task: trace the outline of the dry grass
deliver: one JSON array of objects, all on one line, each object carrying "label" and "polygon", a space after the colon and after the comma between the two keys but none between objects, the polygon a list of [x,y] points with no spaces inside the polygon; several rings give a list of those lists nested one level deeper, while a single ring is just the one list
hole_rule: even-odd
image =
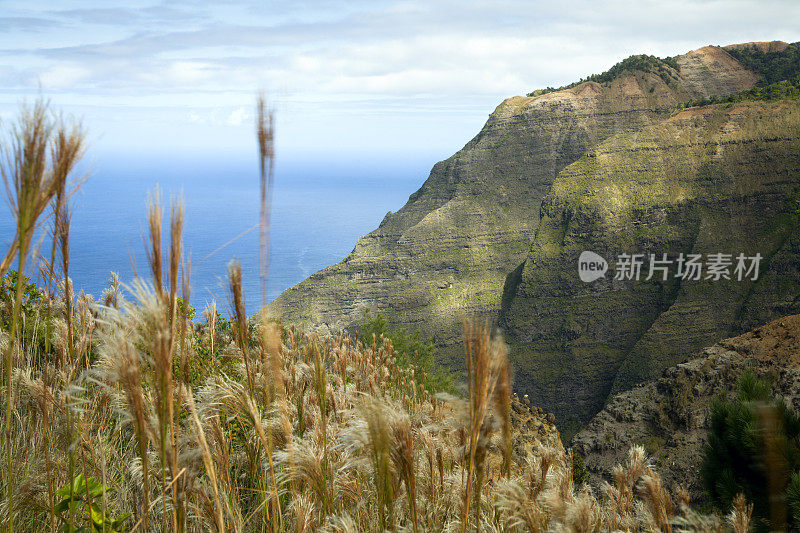
[{"label": "dry grass", "polygon": [[[15,367],[14,380],[19,392],[15,400],[12,457],[20,487],[25,487],[24,505],[15,506],[17,531],[37,531],[51,526],[53,501],[46,486],[64,487],[71,473],[63,455],[70,442],[66,416],[69,402],[82,420],[75,441],[79,472],[116,489],[104,495],[106,509],[132,513],[139,530],[234,531],[449,531],[478,528],[482,531],[527,531],[678,530],[677,521],[703,522],[673,501],[682,501],[666,493],[640,447],[633,450],[601,497],[572,484],[572,456],[561,448],[529,447],[506,458],[506,435],[519,431],[502,424],[506,402],[493,400],[503,380],[491,377],[503,367],[490,361],[502,351],[500,341],[482,327],[468,330],[474,347],[491,355],[474,359],[488,363],[490,388],[474,388],[471,398],[442,401],[397,376],[409,374],[388,342],[363,343],[344,334],[321,338],[301,330],[262,323],[245,325],[246,336],[223,348],[217,356],[228,365],[198,382],[179,382],[177,365],[172,374],[161,369],[169,308],[149,283],[132,286],[133,300],[120,299],[120,308],[93,305],[95,352],[90,370],[69,381],[55,368]],[[203,363],[198,351],[209,349],[209,337],[202,327],[185,341],[194,365]],[[738,531],[746,521],[746,508],[738,509],[729,519]],[[241,345],[252,354],[261,348],[267,356],[251,359],[248,371]],[[481,475],[488,463],[499,465],[496,476]],[[176,416],[163,415],[170,404],[183,406]],[[42,377],[48,373],[60,375],[48,385]],[[52,464],[46,468],[34,467],[47,456]],[[165,433],[178,447],[164,446]],[[484,413],[483,422],[477,423],[475,413]],[[76,525],[82,525],[83,515],[76,514]]]}]

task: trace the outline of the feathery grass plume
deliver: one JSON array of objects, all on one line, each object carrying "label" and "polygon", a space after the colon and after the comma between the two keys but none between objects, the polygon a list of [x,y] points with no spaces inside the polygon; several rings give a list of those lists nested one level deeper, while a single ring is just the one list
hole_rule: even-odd
[{"label": "feathery grass plume", "polygon": [[602,517],[602,512],[597,501],[589,490],[581,490],[575,497],[570,499],[566,509],[563,524],[565,531],[586,532],[592,532],[603,530]]},{"label": "feathery grass plume", "polygon": [[380,530],[393,529],[393,504],[395,497],[394,469],[392,468],[391,455],[393,437],[385,406],[377,400],[368,397],[363,401],[361,409],[362,415],[367,423],[368,435],[374,475],[374,481],[377,493],[379,519],[378,526]]},{"label": "feathery grass plume", "polygon": [[292,498],[291,506],[295,520],[295,526],[297,533],[304,533],[314,531],[314,517],[316,510],[313,501],[308,494],[303,493],[299,493]]},{"label": "feathery grass plume", "polygon": [[150,267],[156,293],[161,300],[164,301],[164,294],[162,260],[162,230],[163,212],[160,188],[156,187],[152,194],[148,195],[147,210],[148,208],[148,234],[149,238],[145,243],[148,262]]},{"label": "feathery grass plume", "polygon": [[63,290],[65,309],[65,318],[67,326],[67,346],[69,369],[69,375],[73,376],[78,363],[74,353],[74,342],[73,308],[74,298],[71,281],[69,277],[70,255],[70,243],[69,238],[70,234],[71,218],[68,205],[65,203],[59,207],[58,225],[56,227],[56,239],[59,244],[59,248],[61,252],[62,270],[62,276],[61,283]]},{"label": "feathery grass plume", "polygon": [[[276,462],[281,465],[283,474],[296,478],[298,484],[304,488],[304,492],[313,498],[315,513],[321,520],[330,514],[324,509],[330,509],[332,504],[329,489],[329,479],[330,473],[325,462],[322,448],[314,441],[307,439],[299,439],[295,441],[292,461],[294,466],[289,469],[290,461],[288,453],[283,450],[276,452]],[[300,510],[295,510],[295,516],[304,516]],[[320,521],[315,519],[315,524]]]},{"label": "feathery grass plume", "polygon": [[249,348],[249,332],[245,307],[242,284],[242,274],[241,263],[233,259],[228,266],[228,278],[231,295],[231,304],[234,320],[232,326],[235,341],[242,355],[245,366],[247,379],[248,391],[251,397],[255,396],[254,379],[255,369],[250,359]]},{"label": "feathery grass plume", "polygon": [[753,504],[747,502],[744,494],[740,493],[733,499],[733,507],[730,513],[727,517],[727,520],[733,529],[735,533],[745,533],[749,531],[751,518],[753,509]]},{"label": "feathery grass plume", "polygon": [[547,512],[536,502],[536,498],[518,480],[504,479],[498,483],[495,505],[504,517],[507,526],[511,529],[523,528],[533,533],[539,533],[546,530],[548,519]]},{"label": "feathery grass plume", "polygon": [[650,514],[657,528],[664,533],[672,533],[672,528],[671,518],[673,513],[673,501],[669,494],[662,486],[660,477],[655,473],[650,473],[642,476],[641,480],[640,493],[647,504],[649,508]]},{"label": "feathery grass plume", "polygon": [[[292,454],[291,435],[292,437],[291,424],[288,418],[283,371],[283,362],[281,354],[281,336],[277,324],[270,322],[262,315],[259,342],[262,354],[262,373],[267,375],[267,383],[265,389],[266,400],[265,405],[276,405],[284,440],[289,440],[288,448],[291,468]],[[274,466],[274,437],[272,428],[268,426],[267,443],[267,456],[271,482],[272,500],[280,522],[282,519],[282,514]],[[292,494],[296,496],[296,487],[293,477],[291,484]]]},{"label": "feathery grass plume", "polygon": [[623,465],[616,465],[612,470],[613,485],[604,482],[604,489],[610,500],[611,510],[611,517],[610,524],[615,529],[630,527],[634,519],[633,516],[635,499],[634,488],[640,477],[651,469],[643,447],[637,445],[631,448],[627,462]]},{"label": "feathery grass plume", "polygon": [[63,228],[69,226],[69,221],[63,219],[68,208],[68,202],[69,198],[81,184],[80,180],[74,184],[72,191],[67,191],[67,183],[77,162],[82,158],[85,148],[85,133],[79,123],[68,125],[61,119],[56,129],[50,151],[53,168],[53,177],[55,184],[53,203],[53,236],[51,250],[50,266],[51,272],[55,267],[55,260],[56,250],[59,240],[58,236],[63,232]]},{"label": "feathery grass plume", "polygon": [[182,239],[182,235],[184,220],[184,209],[182,199],[174,199],[171,205],[170,228],[170,244],[168,256],[169,268],[169,315],[171,324],[175,320],[178,280],[183,250]]},{"label": "feathery grass plume", "polygon": [[214,359],[217,316],[216,300],[212,300],[206,307],[203,312],[207,324],[210,346],[209,355]]},{"label": "feathery grass plume", "polygon": [[[140,356],[136,346],[138,339],[132,338],[135,333],[130,323],[124,319],[122,311],[114,310],[107,314],[105,324],[100,330],[100,368],[103,377],[111,386],[118,387],[124,392],[125,403],[123,413],[133,425],[138,454],[141,462],[142,482],[142,504],[138,512],[138,518],[144,530],[148,530],[149,524],[150,493],[149,472],[149,444],[153,434],[143,384]],[[123,306],[130,309],[131,304],[123,301]],[[135,283],[138,289],[143,290],[141,283]]]},{"label": "feathery grass plume", "polygon": [[[182,306],[180,320],[178,326],[178,330],[180,342],[180,366],[181,382],[188,386],[190,379],[190,369],[193,364],[192,355],[195,352],[187,347],[188,335],[193,329],[192,312],[190,311],[191,281],[191,276],[192,264],[190,255],[186,260],[182,262],[181,273],[182,287],[181,294]],[[180,412],[180,405],[176,411]]]},{"label": "feathery grass plume", "polygon": [[419,519],[417,511],[417,497],[415,475],[415,464],[413,446],[413,441],[410,418],[406,413],[393,419],[391,457],[398,472],[406,487],[414,533],[419,533]]},{"label": "feathery grass plume", "polygon": [[[34,233],[40,223],[44,211],[58,191],[63,191],[74,166],[82,154],[85,135],[77,125],[71,129],[62,121],[55,125],[49,114],[46,103],[40,99],[31,108],[23,106],[17,123],[10,128],[0,159],[0,169],[12,214],[15,220],[15,233],[10,247],[0,264],[0,278],[4,277],[16,256],[18,260],[18,277],[24,281],[26,261],[30,252]],[[7,449],[7,487],[9,514],[8,530],[13,532],[13,493],[14,483],[11,458],[11,408],[13,401],[12,371],[16,346],[23,283],[18,283],[13,307],[9,341],[4,359],[6,384],[4,425]],[[51,155],[48,161],[48,147]]]},{"label": "feathery grass plume", "polygon": [[275,154],[274,149],[274,113],[266,108],[264,93],[260,93],[257,99],[257,138],[259,154],[260,176],[260,237],[259,270],[261,285],[261,304],[263,309],[267,302],[267,288],[269,273],[269,240],[271,200],[274,175],[273,167]]},{"label": "feathery grass plume", "polygon": [[32,108],[23,105],[17,122],[7,132],[0,162],[0,173],[3,179],[9,204],[15,220],[15,233],[9,249],[0,264],[0,277],[4,276],[14,260],[18,255],[22,267],[29,251],[34,231],[40,222],[39,219],[55,193],[57,188],[53,172],[48,167],[48,148],[53,129],[46,102],[38,100]]},{"label": "feathery grass plume", "polygon": [[333,516],[329,518],[325,525],[320,531],[322,533],[355,533],[359,531],[358,525],[352,517],[347,515],[343,516]]},{"label": "feathery grass plume", "polygon": [[214,516],[216,531],[225,531],[225,523],[215,467],[215,463],[212,457],[208,443],[206,439],[205,432],[198,416],[193,396],[191,393],[186,394],[187,400],[187,404],[200,446],[202,460],[213,489],[215,510]]},{"label": "feathery grass plume", "polygon": [[[470,508],[474,497],[475,527],[480,529],[480,507],[488,440],[494,422],[488,417],[490,398],[501,420],[504,439],[510,435],[510,385],[505,345],[497,335],[493,337],[486,323],[472,323],[464,320],[464,340],[469,396],[469,409],[468,428],[469,444],[466,485],[464,492],[464,509],[462,523],[462,531],[466,533],[469,523]],[[510,467],[510,439],[504,443],[504,470]]]},{"label": "feathery grass plume", "polygon": [[120,287],[119,275],[115,272],[111,272],[109,276],[109,286],[104,291],[102,297],[102,302],[105,307],[111,307],[115,309],[119,309]]},{"label": "feathery grass plume", "polygon": [[[157,417],[162,481],[162,497],[164,527],[167,528],[167,504],[166,491],[168,469],[174,482],[177,474],[177,457],[173,454],[174,416],[173,368],[174,346],[174,304],[180,253],[182,221],[182,208],[173,206],[171,221],[171,228],[169,262],[170,292],[165,294],[163,286],[162,261],[162,234],[161,230],[163,215],[158,188],[154,193],[148,209],[148,223],[150,244],[148,257],[153,277],[153,282],[158,300],[154,306],[148,322],[149,330],[145,340],[149,354],[153,359],[155,403]],[[179,518],[179,504],[178,484],[170,483],[173,491],[172,526],[173,530],[182,530],[182,522]]]},{"label": "feathery grass plume", "polygon": [[51,388],[41,379],[35,379],[31,374],[31,368],[22,370],[18,369],[15,374],[20,396],[28,396],[32,402],[24,398],[19,399],[20,404],[34,403],[40,414],[40,424],[42,431],[43,448],[46,474],[47,508],[50,518],[50,530],[55,532],[55,490],[53,486],[55,479],[55,468],[52,453],[53,425],[54,411],[58,401],[53,395]]}]

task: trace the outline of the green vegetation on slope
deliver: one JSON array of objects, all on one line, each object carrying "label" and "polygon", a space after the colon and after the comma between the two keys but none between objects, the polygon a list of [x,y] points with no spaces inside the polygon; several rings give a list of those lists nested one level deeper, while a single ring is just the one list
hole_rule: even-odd
[{"label": "green vegetation on slope", "polygon": [[[507,287],[515,293],[504,301],[500,324],[510,339],[518,389],[530,394],[533,402],[555,413],[562,435],[578,430],[602,408],[608,396],[654,376],[701,347],[799,309],[797,305],[797,249],[787,211],[792,210],[800,160],[797,155],[800,106],[797,100],[715,107],[704,113],[680,113],[635,133],[613,136],[560,172],[543,201],[541,223],[521,274],[510,276]],[[760,252],[765,259],[758,283],[721,280],[680,281],[673,276],[647,280],[647,255],[639,281],[613,280],[613,259],[624,253],[667,253],[673,259],[681,253],[712,253],[722,251],[733,254]],[[577,277],[576,261],[583,250],[594,250],[612,263],[606,278],[587,285]]]},{"label": "green vegetation on slope", "polygon": [[759,86],[767,86],[785,80],[796,82],[800,79],[800,42],[790,44],[782,51],[763,52],[755,46],[729,48],[726,51],[744,66],[760,76]]},{"label": "green vegetation on slope", "polygon": [[670,84],[673,80],[669,68],[679,71],[679,67],[675,58],[669,57],[661,59],[655,56],[643,54],[630,56],[614,65],[608,70],[599,74],[593,74],[576,82],[558,88],[548,87],[545,89],[537,90],[527,94],[527,96],[536,96],[562,90],[571,88],[585,82],[594,82],[602,84],[608,84],[625,72],[633,72],[637,71],[657,74],[665,83]]},{"label": "green vegetation on slope", "polygon": [[456,374],[437,364],[435,359],[436,351],[434,339],[423,339],[421,332],[417,330],[410,334],[406,328],[390,328],[389,324],[384,315],[379,312],[373,316],[369,310],[365,310],[363,322],[355,331],[365,344],[374,343],[384,338],[389,340],[398,355],[398,363],[402,368],[411,367],[418,368],[423,374],[425,386],[432,393],[440,392],[455,393]]},{"label": "green vegetation on slope", "polygon": [[761,101],[790,100],[800,98],[800,78],[795,78],[794,81],[784,80],[764,86],[757,86],[752,89],[733,94],[721,96],[714,96],[685,102],[678,105],[678,109],[691,107],[725,103],[733,103],[747,101]]}]

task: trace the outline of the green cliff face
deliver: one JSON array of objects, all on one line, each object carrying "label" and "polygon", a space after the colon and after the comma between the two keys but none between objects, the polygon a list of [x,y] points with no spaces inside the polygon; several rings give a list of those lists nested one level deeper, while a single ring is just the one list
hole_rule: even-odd
[{"label": "green cliff face", "polygon": [[[796,237],[797,188],[800,184],[800,100],[769,102],[750,102],[685,110],[656,125],[609,138],[560,173],[542,203],[542,218],[530,252],[518,276],[510,278],[501,323],[514,344],[517,386],[532,395],[532,400],[553,410],[568,434],[600,410],[610,392],[619,392],[681,361],[686,354],[772,318],[800,311],[800,243]],[[643,264],[641,280],[615,280],[613,269],[602,279],[588,284],[578,278],[578,255],[587,249],[613,261],[622,253],[666,254],[673,259],[680,254],[762,254],[759,280],[683,280],[674,277],[678,267],[673,265],[668,279],[663,282],[660,271],[648,282],[649,260]]]},{"label": "green cliff face", "polygon": [[[744,103],[674,112],[680,102],[749,90],[759,82],[759,74],[743,66],[722,48],[707,47],[666,61],[649,58],[632,60],[607,73],[562,90],[510,98],[497,107],[479,134],[452,157],[435,165],[427,181],[397,213],[389,214],[375,231],[359,239],[351,255],[283,293],[267,310],[289,322],[306,322],[322,329],[340,329],[359,321],[365,309],[381,309],[391,321],[436,338],[445,361],[459,368],[461,316],[479,316],[501,324],[512,347],[517,389],[575,429],[601,408],[610,390],[624,387],[669,364],[688,347],[706,345],[731,330],[766,320],[794,301],[776,303],[775,292],[794,290],[797,245],[789,232],[791,192],[797,183],[797,102]],[[620,252],[729,251],[740,252],[769,254],[769,266],[759,284],[708,284],[579,282],[575,255],[585,248],[610,258]]]}]

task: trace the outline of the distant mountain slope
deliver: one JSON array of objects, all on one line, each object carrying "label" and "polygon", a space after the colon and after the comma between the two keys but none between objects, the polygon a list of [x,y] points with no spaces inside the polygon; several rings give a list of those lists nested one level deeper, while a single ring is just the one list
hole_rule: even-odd
[{"label": "distant mountain slope", "polygon": [[[744,293],[724,285],[686,290],[652,284],[584,287],[577,279],[574,254],[579,244],[599,252],[652,251],[663,245],[686,251],[699,242],[710,251],[713,235],[724,234],[730,247],[754,245],[755,236],[765,239],[772,252],[769,275],[782,284],[793,276],[794,241],[785,235],[785,215],[796,174],[797,109],[793,103],[736,104],[735,109],[688,110],[675,115],[677,103],[745,91],[762,82],[762,74],[745,67],[723,48],[708,46],[668,60],[636,55],[605,73],[564,89],[509,98],[496,108],[479,134],[452,157],[435,165],[427,181],[398,212],[388,214],[378,229],[359,239],[353,251],[342,262],[322,270],[279,296],[267,310],[289,322],[306,322],[322,329],[344,328],[360,320],[365,309],[381,309],[394,324],[418,329],[437,339],[443,360],[458,368],[461,364],[459,346],[462,314],[501,322],[511,343],[518,392],[531,394],[533,403],[553,411],[570,434],[599,410],[613,386],[624,387],[673,361],[671,346],[689,321],[680,319],[684,313],[709,311],[693,307],[705,291],[720,299],[722,312],[689,330],[680,348],[699,346],[736,328],[776,316],[766,282]],[[785,43],[757,44],[784,54]],[[726,207],[717,215],[707,215],[703,209]],[[734,302],[746,296],[749,305],[737,307]],[[584,311],[600,316],[585,323]],[[730,233],[730,220],[743,225]],[[675,301],[679,306],[659,320]],[[702,195],[711,194],[708,206]]]},{"label": "distant mountain slope", "polygon": [[[530,393],[533,402],[555,412],[563,432],[576,428],[603,407],[607,393],[624,390],[682,359],[686,353],[789,312],[799,312],[797,297],[800,293],[800,243],[797,232],[798,187],[800,183],[800,100],[750,103],[687,109],[653,126],[609,138],[558,175],[542,205],[542,217],[530,253],[516,281],[510,278],[501,323],[513,344],[517,387]],[[685,281],[675,277],[676,265],[664,282],[661,272],[646,282],[649,265],[645,263],[641,280],[616,280],[613,273],[591,284],[580,281],[577,270],[578,257],[586,249],[612,260],[623,254],[666,254],[674,260],[680,254],[763,255],[758,281],[712,280]]]},{"label": "distant mountain slope", "polygon": [[616,395],[572,441],[573,448],[583,457],[587,470],[595,482],[604,478],[609,479],[614,464],[624,457],[632,444],[643,444],[656,463],[660,474],[668,485],[680,485],[689,490],[695,503],[703,500],[703,491],[699,469],[702,462],[702,449],[708,435],[710,403],[722,391],[735,389],[736,382],[746,366],[770,382],[775,395],[781,397],[795,410],[800,410],[800,314],[779,319],[738,337],[724,340],[702,351],[693,359],[665,370],[660,378]]}]

